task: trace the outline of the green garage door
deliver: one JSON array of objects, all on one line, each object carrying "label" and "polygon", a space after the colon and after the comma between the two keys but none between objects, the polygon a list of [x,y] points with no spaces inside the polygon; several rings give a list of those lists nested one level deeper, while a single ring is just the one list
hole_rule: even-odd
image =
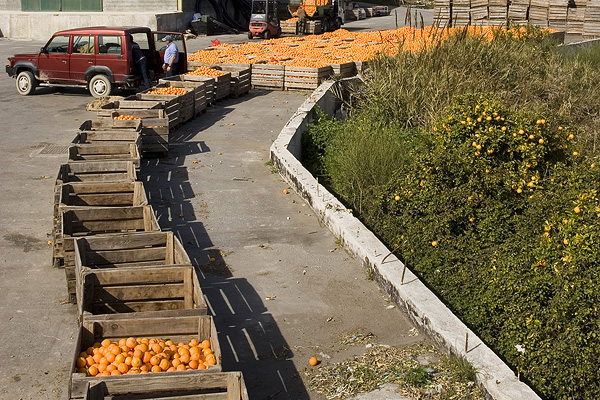
[{"label": "green garage door", "polygon": [[102,0],[21,0],[22,11],[102,11]]}]

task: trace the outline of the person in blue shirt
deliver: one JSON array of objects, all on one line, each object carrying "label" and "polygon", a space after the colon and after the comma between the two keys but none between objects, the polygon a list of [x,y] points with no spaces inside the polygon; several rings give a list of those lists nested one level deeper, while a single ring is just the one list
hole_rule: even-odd
[{"label": "person in blue shirt", "polygon": [[150,88],[151,84],[148,75],[147,64],[147,60],[139,45],[134,41],[133,36],[129,36],[131,43],[132,53],[133,59],[138,69],[142,76],[144,83],[146,89]]},{"label": "person in blue shirt", "polygon": [[163,69],[165,72],[167,77],[173,76],[179,74],[179,70],[178,66],[179,60],[179,54],[178,49],[171,36],[167,35],[161,39],[166,42],[167,46],[165,50],[164,56],[164,60]]}]

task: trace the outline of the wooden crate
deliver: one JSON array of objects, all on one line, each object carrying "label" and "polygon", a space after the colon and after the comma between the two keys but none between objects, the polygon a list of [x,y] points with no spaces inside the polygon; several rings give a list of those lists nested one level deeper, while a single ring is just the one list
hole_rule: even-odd
[{"label": "wooden crate", "polygon": [[76,290],[78,313],[81,322],[98,315],[132,313],[134,318],[149,313],[156,316],[199,315],[207,315],[207,306],[194,266],[140,267],[132,267],[125,269],[110,269],[87,271],[80,274],[76,272],[77,283]]},{"label": "wooden crate", "polygon": [[145,374],[133,380],[129,376],[116,376],[99,382],[87,383],[86,387],[82,393],[71,393],[71,400],[106,400],[118,398],[124,400],[146,398],[159,398],[163,400],[206,400],[210,399],[235,400],[249,400],[247,390],[242,373],[236,371],[232,372],[214,372],[210,374],[186,374],[174,376],[171,372],[168,377],[161,373],[155,374]]},{"label": "wooden crate", "polygon": [[[146,205],[142,206],[110,207],[63,207],[59,208],[59,215],[56,221],[53,236],[54,259],[62,260],[65,268],[75,268],[74,238],[79,237],[127,232],[145,232],[160,231],[160,227],[156,219],[151,206]],[[70,294],[75,293],[69,290]]]},{"label": "wooden crate", "polygon": [[191,80],[187,80],[185,75],[179,75],[158,80],[160,84],[168,84],[175,87],[192,88],[194,95],[194,115],[197,116],[205,111],[208,104],[207,93],[208,89],[213,90],[213,86],[209,86],[214,82]]},{"label": "wooden crate", "polygon": [[225,98],[229,96],[231,77],[231,73],[227,72],[224,72],[224,75],[218,76],[209,76],[189,75],[185,74],[186,80],[197,81],[206,81],[210,82],[211,78],[214,82],[214,99],[219,100]]},{"label": "wooden crate", "polygon": [[229,96],[234,98],[238,98],[239,96],[249,92],[251,88],[252,72],[251,66],[248,64],[220,64],[221,70],[230,73],[230,87]]},{"label": "wooden crate", "polygon": [[[108,385],[113,381],[121,383],[125,387],[143,386],[150,388],[145,382],[154,375],[161,376],[163,382],[179,377],[183,379],[209,375],[221,371],[221,351],[215,326],[211,316],[184,315],[178,316],[158,317],[143,313],[147,315],[118,314],[99,316],[93,316],[86,318],[80,326],[72,360],[69,390],[69,398],[81,398],[90,385],[104,382]],[[84,373],[77,372],[76,363],[80,353],[95,343],[105,339],[115,341],[129,337],[168,338],[174,342],[188,342],[193,339],[200,341],[209,339],[217,364],[202,370],[195,370],[129,375],[97,377],[88,376]],[[168,384],[168,387],[172,389],[174,385]]]},{"label": "wooden crate", "polygon": [[256,64],[252,64],[252,75],[251,79],[252,87],[260,89],[279,90],[284,90],[285,86],[284,84],[285,80],[285,65]]},{"label": "wooden crate", "polygon": [[136,118],[140,118],[141,124],[141,132],[140,130],[141,139],[140,152],[144,155],[150,155],[157,154],[168,155],[169,133],[169,120],[164,109],[157,109],[143,109],[135,110],[113,109],[99,110],[97,114],[99,120],[112,119],[121,115],[131,115]]},{"label": "wooden crate", "polygon": [[[144,266],[149,267],[172,265],[190,265],[191,261],[182,245],[172,232],[138,232],[134,233],[116,233],[109,235],[76,238],[74,242],[74,267],[65,266],[65,272],[67,280],[68,294],[76,293],[76,271],[84,271],[106,268],[123,268]],[[65,247],[65,251],[70,250]]]},{"label": "wooden crate", "polygon": [[325,80],[332,75],[333,71],[331,66],[317,68],[301,67],[296,67],[286,66],[285,71],[285,89],[305,89],[314,90]]},{"label": "wooden crate", "polygon": [[304,28],[304,33],[307,34],[311,34],[318,35],[322,33],[321,21],[319,20],[315,20],[317,21],[306,21]]},{"label": "wooden crate", "polygon": [[284,34],[291,34],[295,35],[299,33],[298,28],[298,21],[282,21],[280,22],[281,32]]},{"label": "wooden crate", "polygon": [[136,96],[138,100],[149,101],[158,101],[162,103],[160,107],[164,109],[169,121],[169,125],[170,129],[177,127],[181,122],[180,117],[179,119],[181,104],[178,98],[181,96],[169,95],[162,95],[150,94],[146,93],[153,88],[151,88],[141,93],[137,93]]},{"label": "wooden crate", "polygon": [[328,65],[332,67],[333,73],[339,75],[343,78],[350,77],[356,75],[356,64],[353,62],[348,62],[346,63],[335,64],[333,63],[327,63]]},{"label": "wooden crate", "polygon": [[83,162],[63,164],[59,167],[59,171],[56,182],[56,188],[64,183],[83,182],[131,182],[137,180],[137,174],[133,162],[129,161],[101,161],[93,162]]},{"label": "wooden crate", "polygon": [[87,120],[83,122],[80,126],[79,131],[96,131],[120,129],[126,130],[139,131],[141,130],[141,120],[129,120],[100,119],[96,120]]},{"label": "wooden crate", "polygon": [[[119,207],[137,207],[147,205],[147,199],[143,184],[139,182],[125,182],[84,182],[61,184],[55,189],[54,202],[53,229],[54,242],[53,263],[54,267],[74,267],[74,254],[70,253],[65,258],[63,242],[58,240],[62,236],[63,227],[62,214],[66,211],[79,208]],[[74,246],[71,244],[66,247],[72,252]]]},{"label": "wooden crate", "polygon": [[72,163],[94,161],[116,161],[116,160],[133,162],[137,169],[140,165],[139,143],[142,141],[138,138],[136,143],[121,142],[107,143],[96,142],[87,144],[74,144],[69,147],[68,152],[68,162]]}]

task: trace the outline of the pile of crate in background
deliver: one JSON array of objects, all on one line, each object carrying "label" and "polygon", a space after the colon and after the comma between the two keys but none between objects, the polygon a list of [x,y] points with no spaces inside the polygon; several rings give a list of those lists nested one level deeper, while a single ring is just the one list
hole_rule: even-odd
[{"label": "pile of crate in background", "polygon": [[[197,103],[202,111],[206,106],[206,81],[196,81],[184,86],[184,95],[152,95],[152,90],[172,83],[168,80],[160,85],[130,98],[105,105],[97,114],[97,119],[86,121],[80,126],[68,151],[67,162],[60,167],[54,193],[53,265],[64,268],[70,301],[77,304],[79,329],[73,353],[68,391],[70,399],[105,399],[123,396],[145,396],[176,399],[207,395],[239,400],[247,399],[245,384],[241,372],[222,372],[220,347],[213,319],[207,312],[207,305],[196,272],[185,249],[173,232],[161,231],[153,210],[147,200],[144,185],[137,177],[142,157],[165,156],[168,151],[169,132],[175,127],[197,115]],[[127,339],[143,344],[143,338],[166,338],[178,343],[208,343],[202,366],[189,362],[186,368],[175,369],[175,363],[166,362],[160,373],[141,373],[140,365],[134,365],[133,347],[122,347]],[[109,366],[92,357],[103,341],[112,342],[124,360],[107,374]],[[147,361],[144,366],[161,367]]]},{"label": "pile of crate in background", "polygon": [[580,35],[587,37],[600,37],[600,0],[495,0],[436,0],[434,4],[434,24],[443,27],[460,27],[468,25],[483,26],[496,26],[505,27],[511,24],[524,25],[528,23],[545,28],[549,28],[569,34]]}]

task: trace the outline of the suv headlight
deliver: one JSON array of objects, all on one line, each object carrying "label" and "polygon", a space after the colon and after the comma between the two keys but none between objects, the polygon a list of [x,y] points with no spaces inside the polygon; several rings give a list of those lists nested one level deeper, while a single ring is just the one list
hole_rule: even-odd
[{"label": "suv headlight", "polygon": [[8,62],[9,67],[12,67],[12,59],[9,58],[8,61],[9,59],[9,64]]}]

